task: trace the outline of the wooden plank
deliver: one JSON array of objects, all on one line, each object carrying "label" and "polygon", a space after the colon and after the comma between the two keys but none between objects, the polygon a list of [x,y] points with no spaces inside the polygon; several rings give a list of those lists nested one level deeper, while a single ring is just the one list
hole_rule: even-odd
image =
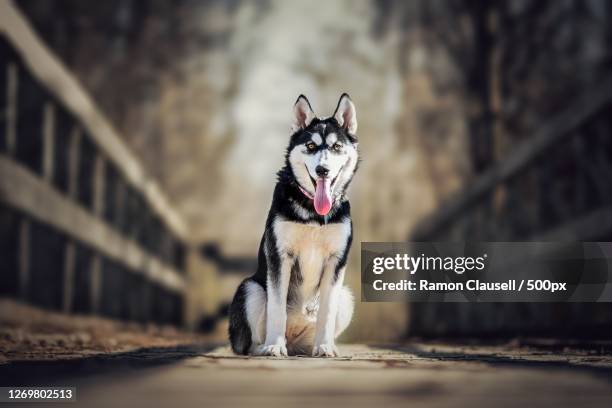
[{"label": "wooden plank", "polygon": [[39,38],[30,26],[28,22],[12,1],[4,0],[0,2],[0,30],[22,58],[30,73],[73,114],[78,118],[87,133],[98,147],[104,152],[131,184],[143,194],[153,209],[173,232],[178,237],[183,241],[189,240],[187,227],[180,216],[173,208],[155,181],[146,174],[140,163],[77,81]]},{"label": "wooden plank", "polygon": [[159,261],[156,257],[150,255],[132,240],[127,239],[121,235],[113,228],[91,214],[25,168],[11,160],[4,155],[0,155],[0,200],[17,209],[65,233],[76,240],[82,242],[103,254],[122,263],[138,273],[144,273],[148,278],[173,291],[182,291],[185,285],[184,280],[180,273],[172,267]]}]

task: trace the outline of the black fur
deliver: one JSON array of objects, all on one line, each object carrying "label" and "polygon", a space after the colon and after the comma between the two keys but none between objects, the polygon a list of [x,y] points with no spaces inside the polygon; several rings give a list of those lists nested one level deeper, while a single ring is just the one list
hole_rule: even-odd
[{"label": "black fur", "polygon": [[[270,271],[272,280],[278,280],[280,271],[280,258],[276,246],[276,238],[273,232],[273,225],[275,218],[279,215],[290,221],[301,223],[308,223],[315,222],[321,225],[341,222],[350,217],[350,205],[344,194],[351,180],[345,185],[341,197],[326,216],[322,216],[316,213],[312,200],[308,198],[300,191],[289,161],[289,154],[294,147],[310,140],[310,134],[317,132],[324,136],[330,133],[336,133],[338,140],[344,144],[355,144],[357,140],[356,136],[350,134],[332,117],[324,119],[315,118],[305,129],[297,131],[291,136],[285,157],[285,165],[277,174],[277,182],[274,190],[271,207],[268,214],[264,233],[260,243],[257,270],[254,275],[244,280],[238,288],[231,306],[229,316],[230,322],[229,329],[230,339],[233,351],[238,354],[248,354],[252,343],[251,332],[245,315],[245,285],[249,281],[259,284],[265,292],[268,271]],[[348,238],[347,247],[336,269],[336,275],[345,266],[352,241],[352,231]],[[302,278],[297,260],[291,272],[291,282],[295,284]],[[296,213],[292,203],[297,203],[310,214],[306,219]],[[288,303],[293,295],[290,289],[288,296]],[[264,245],[267,245],[268,258],[264,251]]]}]

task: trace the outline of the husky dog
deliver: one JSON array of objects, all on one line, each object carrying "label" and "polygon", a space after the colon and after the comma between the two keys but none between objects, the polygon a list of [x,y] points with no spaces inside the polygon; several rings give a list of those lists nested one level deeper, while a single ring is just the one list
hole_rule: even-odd
[{"label": "husky dog", "polygon": [[304,354],[325,357],[338,356],[335,339],[349,325],[353,311],[353,298],[347,287],[343,285],[346,263],[352,240],[352,225],[349,202],[344,194],[358,166],[356,107],[345,92],[340,98],[334,114],[328,118],[317,118],[305,96],[300,95],[294,106],[294,120],[284,166],[280,171],[259,249],[257,272],[239,285],[229,310],[229,335],[233,351],[238,354],[281,356]]}]

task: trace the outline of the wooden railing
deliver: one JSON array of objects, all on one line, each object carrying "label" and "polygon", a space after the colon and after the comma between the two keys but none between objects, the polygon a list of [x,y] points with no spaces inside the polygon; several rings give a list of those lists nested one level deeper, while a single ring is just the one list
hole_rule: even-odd
[{"label": "wooden railing", "polygon": [[[412,241],[612,241],[612,81],[601,82],[597,89],[585,91],[583,96],[567,104],[567,109],[542,126],[506,158],[469,184],[419,225],[407,238]],[[578,336],[597,338],[612,337],[612,315],[607,304],[597,303],[586,304],[524,303],[414,303],[409,305],[408,335],[425,336],[514,336],[519,335]]]},{"label": "wooden railing", "polygon": [[[415,228],[407,239],[415,241],[441,239],[446,240],[552,240],[557,239],[590,240],[603,238],[612,232],[612,190],[609,182],[612,178],[612,139],[609,132],[612,128],[612,81],[608,81],[569,104],[567,109],[542,126],[529,138],[514,150],[511,155],[474,180]],[[598,220],[593,223],[593,216]]]},{"label": "wooden railing", "polygon": [[25,19],[9,0],[1,0],[0,6],[0,291],[2,295],[14,296],[43,307],[77,313],[95,313],[122,319],[178,324],[182,322],[185,280],[184,271],[188,239],[185,225],[137,160],[71,75],[36,36]]}]

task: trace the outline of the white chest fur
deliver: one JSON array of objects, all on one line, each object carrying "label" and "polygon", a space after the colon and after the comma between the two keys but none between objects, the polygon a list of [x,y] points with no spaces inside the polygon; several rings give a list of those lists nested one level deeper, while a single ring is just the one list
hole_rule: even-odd
[{"label": "white chest fur", "polygon": [[335,258],[341,258],[346,248],[347,241],[351,231],[350,219],[346,219],[342,222],[324,225],[313,223],[306,224],[289,221],[282,218],[277,218],[274,223],[274,231],[277,243],[277,248],[282,256],[294,256],[299,264],[302,280],[300,291],[305,295],[313,293],[318,284],[322,271],[326,264]]}]

